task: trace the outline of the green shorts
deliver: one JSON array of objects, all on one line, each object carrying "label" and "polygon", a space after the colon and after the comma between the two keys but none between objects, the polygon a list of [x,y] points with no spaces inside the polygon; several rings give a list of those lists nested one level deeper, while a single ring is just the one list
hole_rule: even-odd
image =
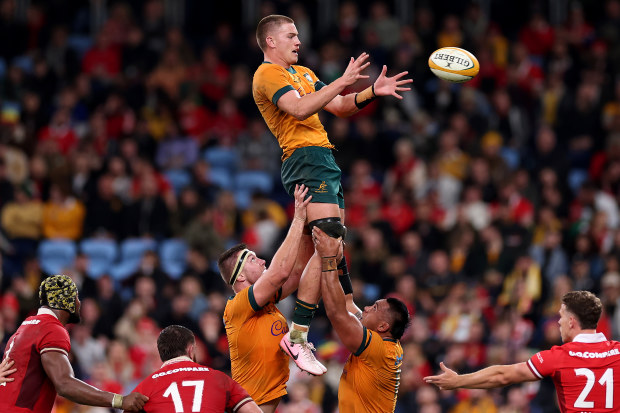
[{"label": "green shorts", "polygon": [[344,209],[344,202],[343,189],[340,181],[342,172],[336,163],[331,149],[322,147],[312,146],[296,149],[289,158],[283,162],[281,170],[282,183],[288,194],[294,196],[295,184],[303,184],[310,188],[308,194],[313,196],[311,202],[327,203],[338,204],[339,208]]}]

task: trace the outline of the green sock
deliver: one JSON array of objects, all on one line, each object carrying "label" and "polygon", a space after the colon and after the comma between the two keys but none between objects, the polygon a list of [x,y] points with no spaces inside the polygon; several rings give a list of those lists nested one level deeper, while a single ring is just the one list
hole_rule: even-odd
[{"label": "green sock", "polygon": [[318,304],[310,304],[298,299],[297,298],[293,318],[293,324],[290,335],[292,343],[300,343],[306,341],[307,333],[301,330],[295,329],[295,325],[308,328],[318,307]]}]

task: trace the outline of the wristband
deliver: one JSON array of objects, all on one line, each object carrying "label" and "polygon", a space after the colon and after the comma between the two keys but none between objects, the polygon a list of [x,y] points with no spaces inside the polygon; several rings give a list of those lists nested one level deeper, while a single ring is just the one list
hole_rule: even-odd
[{"label": "wristband", "polygon": [[374,83],[372,86],[367,88],[360,92],[355,95],[354,100],[355,104],[358,109],[362,109],[373,101],[376,97],[374,90]]},{"label": "wristband", "polygon": [[119,394],[114,394],[112,401],[112,407],[116,409],[121,409],[123,404],[123,396]]},{"label": "wristband", "polygon": [[351,280],[349,274],[345,275],[339,276],[339,281],[345,295],[351,294],[353,293],[353,289]]},{"label": "wristband", "polygon": [[337,265],[336,256],[330,256],[328,257],[322,257],[322,272],[328,272],[337,270]]}]

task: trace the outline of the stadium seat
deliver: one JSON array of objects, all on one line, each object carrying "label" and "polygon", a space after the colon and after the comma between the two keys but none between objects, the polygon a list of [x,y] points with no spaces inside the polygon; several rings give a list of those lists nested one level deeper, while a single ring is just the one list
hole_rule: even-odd
[{"label": "stadium seat", "polygon": [[234,193],[234,197],[236,206],[241,209],[246,209],[249,207],[251,200],[251,192],[246,190],[235,190]]},{"label": "stadium seat", "polygon": [[159,248],[159,256],[162,270],[174,279],[178,279],[186,269],[186,255],[188,250],[188,246],[183,240],[177,239],[169,239],[161,242]]},{"label": "stadium seat", "polygon": [[21,68],[24,73],[29,74],[33,72],[34,68],[34,62],[31,56],[25,55],[21,55],[23,56],[18,56],[13,59],[11,63],[12,66],[15,66]]},{"label": "stadium seat", "polygon": [[135,238],[122,241],[120,248],[121,259],[110,271],[110,275],[117,280],[122,280],[138,270],[143,255],[148,251],[156,251],[156,241],[151,239]]},{"label": "stadium seat", "polygon": [[211,168],[208,173],[208,179],[213,183],[218,186],[222,189],[227,190],[233,190],[233,179],[231,174],[228,170],[224,168],[217,167],[215,168]]},{"label": "stadium seat", "polygon": [[274,178],[269,174],[262,171],[244,171],[236,174],[234,180],[234,194],[236,203],[238,207],[243,209],[248,207],[250,205],[252,194],[258,192],[268,195],[272,192],[274,185]]},{"label": "stadium seat", "polygon": [[187,171],[180,169],[176,169],[174,170],[169,170],[164,172],[165,177],[166,177],[172,186],[174,190],[177,195],[181,192],[181,190],[187,186],[191,183],[191,175]]},{"label": "stadium seat", "polygon": [[213,147],[207,149],[204,154],[204,159],[209,163],[211,167],[224,168],[233,173],[236,169],[239,161],[239,156],[237,152],[233,149],[221,147]]},{"label": "stadium seat", "polygon": [[577,194],[582,185],[588,178],[588,171],[580,169],[571,169],[568,174],[567,181],[570,188],[574,194]]},{"label": "stadium seat", "polygon": [[118,255],[118,246],[115,240],[92,238],[83,240],[80,244],[80,251],[87,256],[89,261],[87,270],[89,277],[98,278],[109,272],[116,260]]},{"label": "stadium seat", "polygon": [[73,35],[68,38],[67,42],[70,48],[74,50],[78,54],[81,59],[85,54],[93,45],[93,40],[91,36],[81,35]]},{"label": "stadium seat", "polygon": [[244,171],[236,174],[234,182],[236,190],[243,190],[248,191],[251,193],[256,192],[260,192],[266,195],[271,193],[274,185],[273,178],[270,174],[263,171]]},{"label": "stadium seat", "polygon": [[501,155],[503,159],[507,165],[510,169],[515,170],[519,167],[521,161],[519,152],[513,148],[505,147],[501,149]]},{"label": "stadium seat", "polygon": [[77,252],[76,244],[72,240],[58,239],[48,239],[43,241],[39,244],[38,251],[38,256],[41,268],[46,273],[50,275],[59,274],[65,269],[73,266]]}]

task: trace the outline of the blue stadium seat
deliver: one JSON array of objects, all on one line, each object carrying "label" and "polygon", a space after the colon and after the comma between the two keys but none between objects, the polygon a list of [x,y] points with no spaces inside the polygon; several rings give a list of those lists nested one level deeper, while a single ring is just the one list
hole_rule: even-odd
[{"label": "blue stadium seat", "polygon": [[239,155],[234,149],[221,147],[213,147],[207,149],[204,154],[204,159],[209,163],[211,167],[224,168],[233,173],[236,169],[239,161]]},{"label": "blue stadium seat", "polygon": [[191,183],[191,175],[187,171],[180,169],[173,170],[169,170],[164,172],[164,174],[172,186],[174,190],[177,195],[181,192],[181,190],[187,186]]},{"label": "blue stadium seat", "polygon": [[269,173],[262,171],[244,171],[236,174],[234,184],[235,182],[235,189],[249,191],[250,193],[257,192],[261,192],[267,195],[271,193],[273,189],[274,183],[273,177]]},{"label": "blue stadium seat", "polygon": [[577,194],[582,185],[588,178],[588,171],[580,169],[571,169],[568,174],[567,180],[570,188],[574,194]]},{"label": "blue stadium seat", "polygon": [[42,270],[46,273],[52,275],[61,273],[65,269],[73,266],[77,252],[76,244],[72,240],[58,239],[48,239],[43,241],[39,244],[38,251],[38,257]]},{"label": "blue stadium seat", "polygon": [[23,56],[18,56],[14,58],[11,62],[11,65],[14,66],[19,67],[24,73],[29,74],[33,72],[34,68],[34,62],[31,56],[25,55],[21,55]]},{"label": "blue stadium seat", "polygon": [[115,240],[107,239],[91,238],[83,240],[80,244],[80,249],[83,254],[87,256],[89,260],[88,269],[87,268],[88,275],[94,278],[98,278],[109,272],[116,260],[118,255],[118,246]]},{"label": "blue stadium seat", "polygon": [[518,151],[512,148],[505,147],[501,149],[501,155],[505,162],[510,169],[515,170],[519,167],[521,159],[520,160],[520,155]]},{"label": "blue stadium seat", "polygon": [[227,169],[219,167],[215,167],[210,169],[208,173],[208,179],[213,183],[218,186],[222,189],[227,190],[233,190],[233,179],[231,173]]},{"label": "blue stadium seat", "polygon": [[122,242],[120,247],[121,259],[116,265],[111,268],[110,275],[117,280],[122,280],[138,270],[143,255],[148,251],[156,251],[156,241],[151,239],[133,238]]},{"label": "blue stadium seat", "polygon": [[93,46],[93,40],[91,36],[83,35],[71,35],[67,40],[68,46],[72,49],[79,55],[80,59],[84,56],[87,51]]},{"label": "blue stadium seat", "polygon": [[235,190],[234,193],[234,197],[236,206],[241,209],[246,209],[249,207],[251,200],[251,192],[246,190]]},{"label": "blue stadium seat", "polygon": [[178,279],[182,275],[186,268],[186,255],[188,250],[188,246],[183,240],[177,239],[168,239],[161,242],[159,248],[159,256],[162,270],[168,274],[172,279]]}]

